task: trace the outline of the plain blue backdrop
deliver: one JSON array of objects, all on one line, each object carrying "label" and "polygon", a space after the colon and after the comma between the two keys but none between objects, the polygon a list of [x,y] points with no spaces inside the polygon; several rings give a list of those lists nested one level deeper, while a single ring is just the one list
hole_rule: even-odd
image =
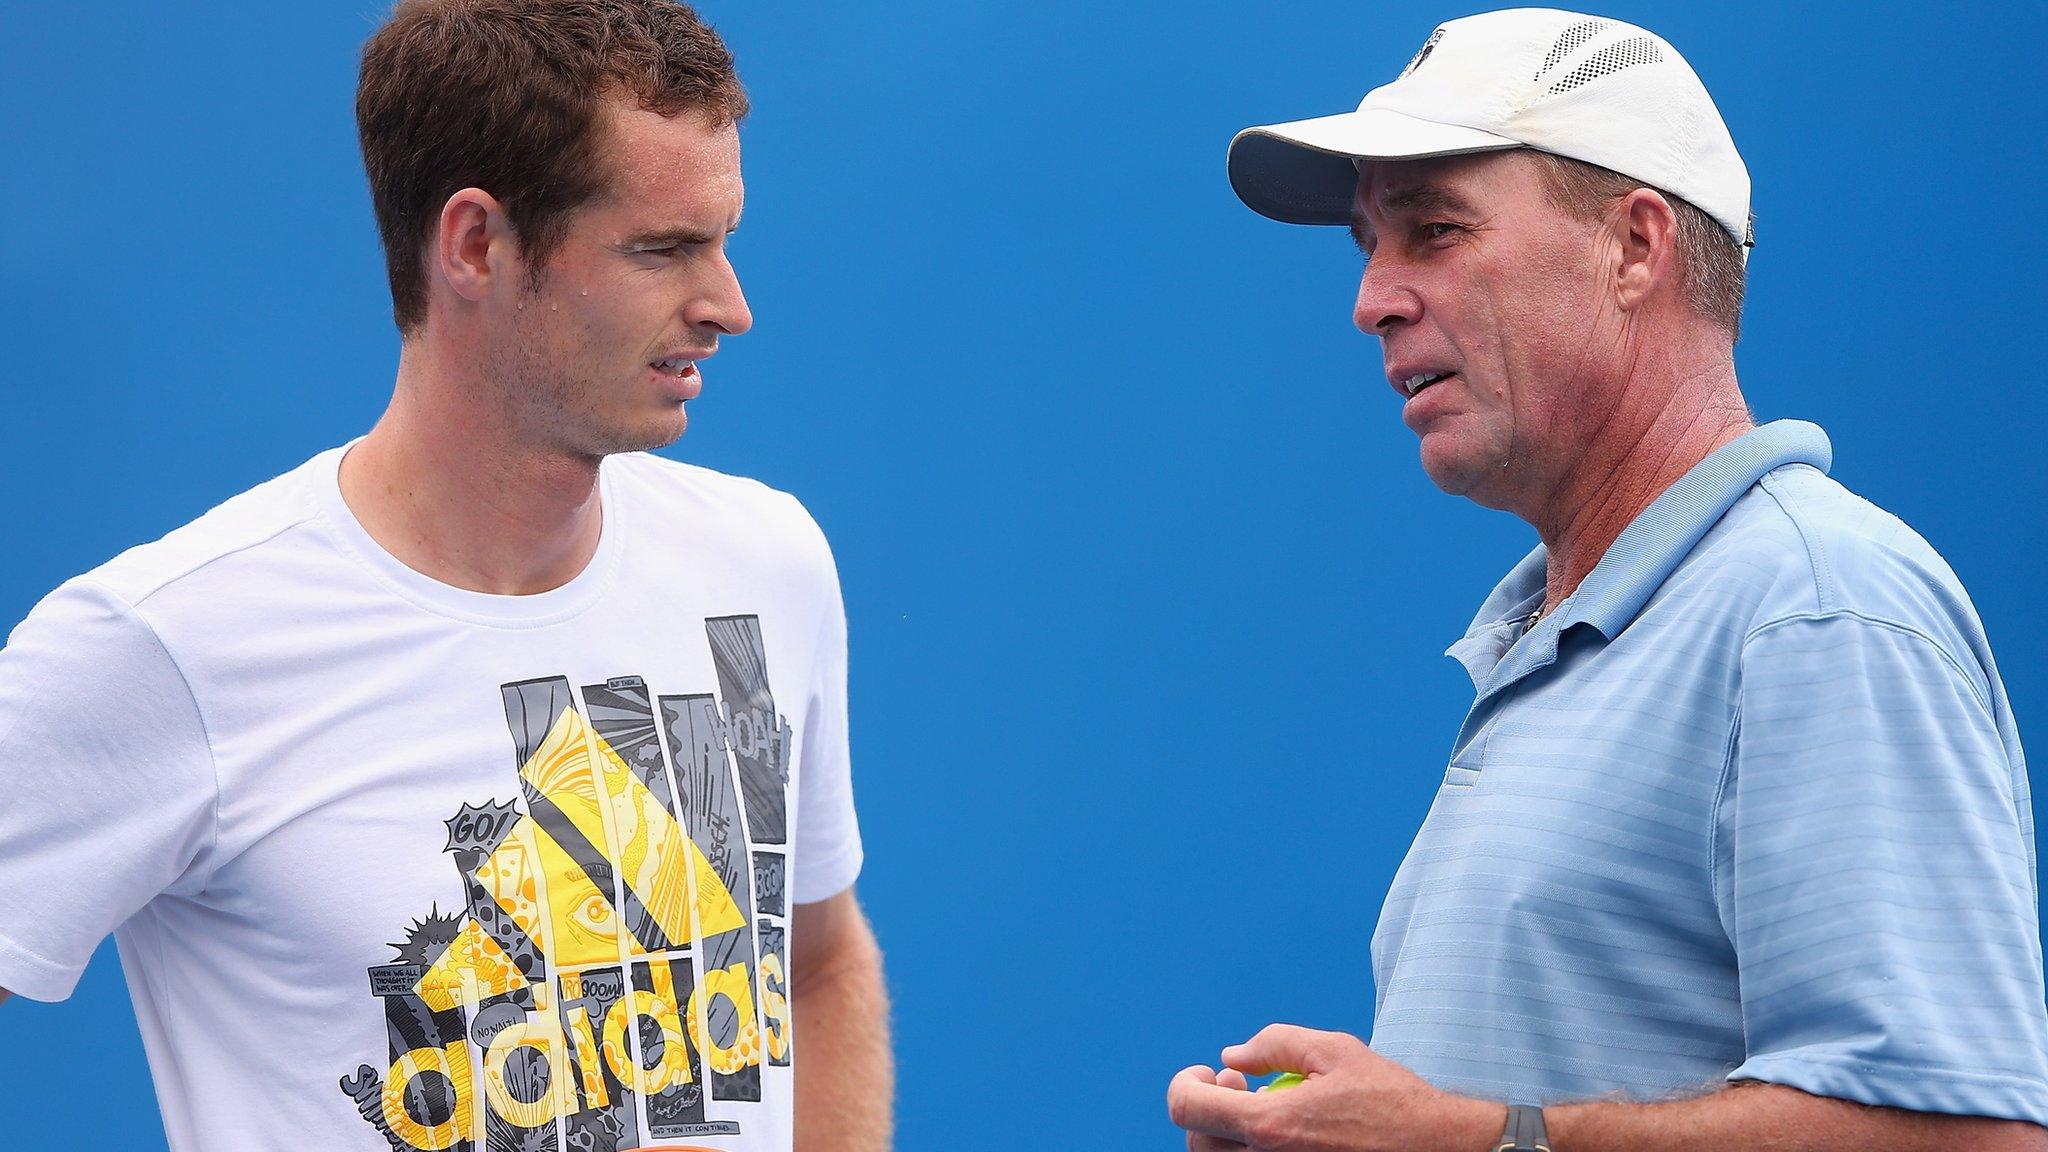
[{"label": "plain blue backdrop", "polygon": [[[1532,537],[1525,525],[1437,493],[1422,474],[1373,343],[1348,326],[1359,259],[1342,231],[1282,227],[1241,208],[1223,178],[1224,143],[1240,126],[1342,110],[1400,69],[1435,24],[1467,8],[1323,1],[1234,5],[706,3],[756,101],[743,132],[749,207],[733,253],[759,322],[720,353],[673,456],[761,478],[802,497],[835,542],[852,622],[854,752],[869,860],[859,888],[888,952],[904,1149],[1177,1148],[1161,1099],[1170,1074],[1275,1019],[1364,1032],[1372,1010],[1367,944],[1384,890],[1437,784],[1471,685],[1441,651]],[[0,38],[0,628],[63,580],[370,426],[388,395],[397,348],[351,117],[357,51],[382,14],[381,2],[38,5],[5,0]],[[1759,236],[1738,369],[1759,418],[1812,418],[1834,435],[1838,478],[1914,524],[1946,555],[1976,597],[2025,733],[2048,732],[2042,374],[2045,17],[2039,5],[1744,3],[1602,5],[1673,40],[1714,92],[1755,179]],[[106,947],[70,1003],[0,1007],[0,1126],[12,1147],[163,1147],[117,959]]]}]

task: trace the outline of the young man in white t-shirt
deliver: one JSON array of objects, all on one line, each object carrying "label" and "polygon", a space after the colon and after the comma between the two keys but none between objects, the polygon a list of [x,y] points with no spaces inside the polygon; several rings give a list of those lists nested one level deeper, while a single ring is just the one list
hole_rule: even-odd
[{"label": "young man in white t-shirt", "polygon": [[765,486],[645,455],[680,435],[704,358],[752,322],[723,243],[742,211],[737,124],[747,105],[723,43],[685,7],[659,0],[406,0],[365,48],[356,110],[403,342],[393,401],[374,430],[63,586],[37,606],[0,655],[0,986],[41,1001],[66,998],[99,939],[116,935],[173,1149],[605,1150],[652,1147],[787,1152],[886,1148],[891,1078],[879,953],[851,889],[862,860],[847,759],[844,612],[827,543],[798,502]]}]

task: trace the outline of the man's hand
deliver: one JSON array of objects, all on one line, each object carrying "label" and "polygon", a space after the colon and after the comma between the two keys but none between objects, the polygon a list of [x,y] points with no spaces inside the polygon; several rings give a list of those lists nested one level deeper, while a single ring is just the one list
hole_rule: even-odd
[{"label": "man's hand", "polygon": [[[1248,1082],[1242,1073],[1226,1068],[1218,1074],[1205,1066],[1195,1066],[1184,1070],[1176,1076],[1169,1086],[1168,1101],[1169,1111],[1177,1125],[1186,1127],[1187,1123],[1176,1104],[1176,1094],[1183,1091],[1183,1083],[1218,1086],[1232,1091],[1247,1092]],[[1245,1152],[1251,1146],[1239,1141],[1190,1129],[1188,1136],[1188,1152]]]},{"label": "man's hand", "polygon": [[[1179,1073],[1169,1086],[1168,1107],[1173,1122],[1189,1131],[1189,1152],[1480,1152],[1494,1145],[1505,1126],[1505,1106],[1444,1093],[1347,1035],[1273,1024],[1247,1043],[1223,1050],[1224,1072],[1194,1066]],[[1782,1149],[1786,1152],[1864,1152],[1875,1147],[1905,1152],[2048,1152],[2048,1131],[2029,1123],[1976,1116],[1932,1114],[1857,1104],[1774,1084],[1743,1082],[1693,1099],[1640,1103],[1618,1101],[1556,1105],[1544,1109],[1553,1146],[1572,1152],[1684,1152],[1703,1147]],[[1290,1070],[1306,1074],[1306,1082],[1281,1092],[1249,1093],[1245,1076]]]},{"label": "man's hand", "polygon": [[[1463,1098],[1436,1089],[1350,1035],[1276,1024],[1267,1027],[1246,1043],[1226,1048],[1221,1055],[1226,1068],[1219,1074],[1200,1066],[1185,1069],[1169,1084],[1168,1109],[1173,1122],[1189,1132],[1189,1152],[1413,1152],[1437,1148],[1477,1151],[1497,1138],[1505,1126],[1505,1106]],[[1307,1076],[1306,1082],[1281,1092],[1247,1092],[1245,1076],[1293,1070]]]}]

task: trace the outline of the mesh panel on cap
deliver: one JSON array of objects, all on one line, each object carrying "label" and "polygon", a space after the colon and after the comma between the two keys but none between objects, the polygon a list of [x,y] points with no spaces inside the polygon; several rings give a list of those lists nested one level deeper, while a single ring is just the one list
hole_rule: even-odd
[{"label": "mesh panel on cap", "polygon": [[1609,20],[1591,19],[1573,25],[1565,30],[1547,53],[1541,66],[1532,79],[1539,79],[1556,65],[1562,58],[1580,47],[1610,25]]},{"label": "mesh panel on cap", "polygon": [[1635,65],[1660,62],[1664,57],[1655,41],[1647,37],[1631,37],[1602,48],[1548,89],[1551,94],[1563,93],[1597,79]]}]

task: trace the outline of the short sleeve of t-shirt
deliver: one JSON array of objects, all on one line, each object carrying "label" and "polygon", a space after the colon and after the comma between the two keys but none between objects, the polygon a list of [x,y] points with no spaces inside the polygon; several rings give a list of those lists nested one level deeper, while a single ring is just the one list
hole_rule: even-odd
[{"label": "short sleeve of t-shirt", "polygon": [[1996,1116],[2048,1123],[2048,1033],[2032,871],[2016,802],[2015,770],[1979,684],[1933,641],[1908,628],[1848,615],[1781,621],[1754,634],[1743,649],[1740,725],[1717,818],[1716,896],[1738,956],[1747,1054],[1730,1078],[1776,1082],[1816,1094],[1920,1111]]},{"label": "short sleeve of t-shirt", "polygon": [[211,839],[217,791],[201,716],[185,679],[152,631],[118,596],[89,580],[76,580],[51,593],[13,632],[0,656],[0,987],[35,1000],[67,999],[98,943],[153,897],[191,878],[190,867]]},{"label": "short sleeve of t-shirt", "polygon": [[847,624],[836,569],[820,534],[817,545],[823,556],[821,620],[815,645],[798,791],[798,821],[791,898],[794,903],[814,903],[840,893],[857,879],[864,857],[855,810],[851,778],[847,698]]}]

